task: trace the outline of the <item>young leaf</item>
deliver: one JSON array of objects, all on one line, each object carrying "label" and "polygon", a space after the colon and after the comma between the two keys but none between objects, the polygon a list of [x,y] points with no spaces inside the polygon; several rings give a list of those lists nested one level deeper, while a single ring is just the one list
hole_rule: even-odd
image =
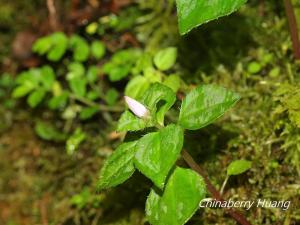
[{"label": "young leaf", "polygon": [[77,150],[79,146],[86,138],[86,134],[79,128],[77,128],[73,134],[69,137],[66,143],[66,148],[67,154],[72,155]]},{"label": "young leaf", "polygon": [[77,35],[73,35],[70,39],[70,45],[73,50],[73,56],[74,60],[79,62],[83,62],[87,60],[89,56],[89,51],[90,51],[88,43],[81,37]]},{"label": "young leaf", "polygon": [[252,163],[250,162],[252,161],[242,160],[238,160],[231,162],[227,169],[227,175],[229,176],[234,175],[238,175],[245,172],[246,171],[251,168]]},{"label": "young leaf", "polygon": [[140,74],[146,70],[144,69],[152,68],[153,64],[152,63],[152,58],[150,54],[149,53],[145,53],[139,57],[134,68],[133,69],[133,73],[137,75]]},{"label": "young leaf", "polygon": [[213,85],[204,85],[196,88],[189,93],[183,100],[180,112],[179,119],[179,124],[183,127],[190,130],[194,130],[199,129],[211,123],[221,116],[236,103],[240,99],[239,95],[222,87],[220,87]]},{"label": "young leaf", "polygon": [[46,91],[42,89],[38,89],[36,90],[29,95],[27,99],[27,103],[31,106],[30,107],[34,108],[42,101],[46,94]]},{"label": "young leaf", "polygon": [[183,144],[183,132],[182,127],[172,124],[156,132],[150,133],[142,137],[138,142],[136,146],[136,152],[134,161],[135,165],[142,173],[153,181],[156,186],[162,189],[164,187],[165,181],[169,172],[174,165],[181,151]]},{"label": "young leaf", "polygon": [[112,154],[106,161],[101,171],[99,180],[98,185],[98,189],[105,189],[116,186],[122,183],[128,179],[134,172],[135,170],[133,162],[133,158],[135,153],[135,149],[136,141],[132,142],[130,142],[121,144]]},{"label": "young leaf", "polygon": [[99,41],[94,41],[91,46],[91,52],[94,57],[99,60],[100,59],[105,55],[105,44],[104,46],[103,42]]},{"label": "young leaf", "polygon": [[179,30],[181,35],[188,33],[192,29],[202,24],[218,18],[222,16],[225,16],[230,14],[237,10],[242,5],[248,1],[246,0],[189,0],[176,0],[178,16]]},{"label": "young leaf", "polygon": [[104,73],[109,75],[110,82],[111,81],[118,81],[124,78],[129,75],[130,71],[131,71],[133,66],[141,55],[141,51],[138,49],[126,49],[117,52],[113,54],[111,61],[103,65],[103,71]]},{"label": "young leaf", "polygon": [[179,90],[181,81],[180,77],[178,75],[174,74],[175,75],[171,75],[166,78],[163,83],[165,85],[171,88],[175,93]]},{"label": "young leaf", "polygon": [[176,94],[168,87],[159,83],[154,83],[146,92],[142,101],[147,107],[151,112],[153,118],[155,118],[159,124],[163,125],[164,123],[164,118],[165,114],[171,107],[175,102],[176,100]]},{"label": "young leaf", "polygon": [[95,82],[98,78],[99,73],[100,69],[96,66],[90,66],[87,71],[87,79],[89,83],[91,83]]},{"label": "young leaf", "polygon": [[169,69],[175,64],[177,56],[177,49],[174,47],[170,47],[159,51],[154,57],[154,63],[156,67],[162,71],[168,70]]},{"label": "young leaf", "polygon": [[105,96],[105,100],[109,106],[110,104],[111,106],[115,104],[118,99],[119,95],[118,91],[116,89],[112,88],[110,88],[107,92]]},{"label": "young leaf", "polygon": [[68,40],[65,34],[61,32],[57,32],[51,35],[50,34],[51,47],[47,55],[48,60],[53,61],[59,61],[65,53],[67,49],[68,41]]},{"label": "young leaf", "polygon": [[146,214],[147,218],[152,225],[183,225],[188,221],[198,208],[200,201],[205,198],[206,192],[206,186],[203,180],[203,178],[193,171],[189,169],[185,169],[176,167],[169,179],[164,191],[161,196],[155,189],[152,189],[146,203]]},{"label": "young leaf", "polygon": [[262,65],[258,62],[254,62],[256,61],[252,62],[248,65],[247,70],[250,74],[255,74],[259,72],[263,69]]},{"label": "young leaf", "polygon": [[140,99],[144,94],[149,87],[150,85],[150,83],[145,77],[141,76],[137,76],[130,80],[126,86],[125,91],[125,95],[135,99]]},{"label": "young leaf", "polygon": [[135,116],[130,112],[127,109],[121,116],[118,122],[117,131],[135,131],[144,129],[147,125],[147,123],[146,121]]},{"label": "young leaf", "polygon": [[164,76],[163,72],[159,71],[152,67],[147,67],[149,68],[145,68],[143,72],[144,72],[144,78],[145,78],[151,83],[161,83],[162,81],[162,77]]},{"label": "young leaf", "polygon": [[31,85],[24,84],[19,86],[18,86],[13,90],[12,97],[15,98],[20,98],[26,95],[33,90],[34,87]]},{"label": "young leaf", "polygon": [[64,133],[62,133],[59,131],[54,127],[49,124],[42,122],[37,122],[37,124],[35,126],[35,131],[38,136],[43,139],[49,141],[64,141],[66,137]]},{"label": "young leaf", "polygon": [[70,80],[69,81],[69,85],[73,93],[78,96],[84,97],[86,93],[86,80],[82,78],[78,77],[76,77]]},{"label": "young leaf", "polygon": [[43,85],[47,90],[51,90],[52,87],[55,81],[55,74],[53,70],[50,66],[45,66],[41,68],[41,82]]},{"label": "young leaf", "polygon": [[[118,81],[128,76],[130,71],[132,67],[130,64],[126,64],[128,65],[116,65],[118,66],[112,65],[108,72],[110,81]],[[104,70],[106,70],[106,67],[104,67]]]},{"label": "young leaf", "polygon": [[67,80],[70,80],[76,77],[82,77],[85,73],[85,68],[82,63],[75,62],[68,64],[68,71],[69,71],[67,75]]},{"label": "young leaf", "polygon": [[51,45],[52,45],[50,36],[46,36],[41,38],[40,38],[35,41],[32,47],[32,51],[39,54],[39,55],[43,55],[47,53],[51,47]]}]

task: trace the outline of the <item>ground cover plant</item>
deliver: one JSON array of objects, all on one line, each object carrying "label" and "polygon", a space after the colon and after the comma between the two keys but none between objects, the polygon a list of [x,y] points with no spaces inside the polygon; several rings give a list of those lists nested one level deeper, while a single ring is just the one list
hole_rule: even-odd
[{"label": "ground cover plant", "polygon": [[[249,1],[243,0],[217,1],[155,0],[95,1],[72,0],[63,2],[48,0],[44,3],[32,0],[27,3],[3,0],[3,12],[0,17],[1,40],[10,45],[1,45],[0,110],[0,224],[164,224],[297,224],[299,220],[299,117],[298,73],[299,30],[298,5],[296,1]],[[238,208],[202,207],[203,203],[221,202],[259,199],[290,202],[288,206]],[[38,15],[29,16],[38,9]]]}]

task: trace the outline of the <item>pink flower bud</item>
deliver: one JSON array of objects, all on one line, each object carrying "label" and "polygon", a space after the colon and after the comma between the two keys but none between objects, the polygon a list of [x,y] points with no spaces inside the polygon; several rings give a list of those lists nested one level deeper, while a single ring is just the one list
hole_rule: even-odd
[{"label": "pink flower bud", "polygon": [[132,98],[127,96],[124,96],[126,102],[129,108],[137,117],[141,118],[145,118],[149,116],[149,111],[144,105]]}]

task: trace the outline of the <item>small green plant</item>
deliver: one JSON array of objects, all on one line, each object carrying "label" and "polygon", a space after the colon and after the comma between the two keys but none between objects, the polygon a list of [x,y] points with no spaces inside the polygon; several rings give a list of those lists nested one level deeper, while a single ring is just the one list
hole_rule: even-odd
[{"label": "small green plant", "polygon": [[[118,125],[118,131],[130,132],[135,131],[145,131],[145,135],[133,141],[125,142],[118,147],[107,160],[101,171],[98,186],[99,190],[110,188],[119,185],[128,179],[137,169],[154,183],[146,202],[146,215],[149,222],[154,225],[181,225],[186,223],[198,209],[200,201],[206,196],[206,181],[194,171],[176,166],[176,162],[180,155],[183,146],[185,129],[190,130],[198,130],[210,124],[221,116],[239,100],[239,95],[224,88],[212,85],[202,85],[189,92],[182,102],[177,122],[165,125],[164,118],[166,113],[172,107],[176,100],[176,94],[172,89],[160,83],[153,83],[141,97],[139,101],[125,95],[125,100],[129,108],[121,115]],[[247,0],[217,1],[206,3],[202,1],[196,1],[176,0],[179,19],[179,29],[181,34],[185,34],[195,27],[208,21],[231,13],[241,6]],[[174,49],[168,49],[154,56],[154,62],[157,68],[163,71],[169,69],[174,63],[176,58]],[[242,162],[228,170],[230,175],[245,171],[249,167],[248,163]],[[239,222],[243,224],[250,224],[241,216]],[[146,132],[148,127],[156,128],[155,132]],[[199,12],[206,12],[202,13],[199,17]]]},{"label": "small green plant", "polygon": [[232,162],[231,162],[228,167],[227,170],[227,174],[225,179],[223,183],[220,191],[221,195],[223,194],[225,187],[230,177],[231,176],[235,175],[239,175],[245,172],[251,168],[251,162],[247,160],[236,160]]},{"label": "small green plant", "polygon": [[192,130],[196,130],[204,127],[210,124],[225,113],[229,109],[239,100],[239,96],[235,93],[218,86],[210,85],[205,85],[197,87],[186,96],[182,102],[179,114],[178,122],[164,125],[164,117],[166,113],[176,101],[176,96],[174,91],[170,88],[159,83],[155,83],[145,92],[141,103],[126,96],[126,101],[130,110],[124,112],[119,121],[119,130],[131,132],[131,131],[142,130],[147,127],[156,127],[158,131],[147,133],[142,137],[134,141],[124,143],[119,146],[108,159],[101,171],[98,186],[100,190],[116,186],[127,180],[134,172],[137,169],[155,184],[151,191],[146,203],[146,214],[148,219],[151,224],[160,224],[169,225],[184,224],[195,212],[198,208],[199,203],[206,195],[206,187],[203,178],[192,170],[179,167],[175,165],[183,146],[185,129]]}]

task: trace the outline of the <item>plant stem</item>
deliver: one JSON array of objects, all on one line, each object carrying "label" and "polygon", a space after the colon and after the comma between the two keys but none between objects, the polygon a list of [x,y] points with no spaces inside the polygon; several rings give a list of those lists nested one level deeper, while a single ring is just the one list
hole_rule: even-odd
[{"label": "plant stem", "polygon": [[294,55],[294,56],[296,59],[300,59],[300,43],[298,31],[297,23],[293,7],[291,0],[284,0],[285,10],[287,15],[289,26],[290,33],[293,47]]},{"label": "plant stem", "polygon": [[56,31],[58,27],[58,23],[57,19],[56,10],[54,2],[54,0],[47,0],[47,6],[49,13],[49,22],[52,30],[55,31]]},{"label": "plant stem", "polygon": [[83,97],[72,94],[70,94],[70,97],[78,101],[79,101],[84,104],[91,107],[95,107],[99,109],[100,111],[113,112],[122,112],[124,111],[124,107],[118,106],[110,106],[96,103],[87,99]]},{"label": "plant stem", "polygon": [[[210,181],[206,174],[206,172],[197,164],[189,153],[185,150],[182,151],[182,156],[186,163],[195,171],[203,177],[206,184],[208,190],[214,198],[218,201],[225,201],[222,197],[220,193],[218,191],[213,185]],[[231,208],[227,208],[229,209],[226,209],[226,212],[240,224],[243,225],[251,225],[243,215],[237,211]]]},{"label": "plant stem", "polygon": [[229,178],[229,176],[227,175],[224,181],[220,190],[220,195],[223,196],[223,194],[224,190]]}]

